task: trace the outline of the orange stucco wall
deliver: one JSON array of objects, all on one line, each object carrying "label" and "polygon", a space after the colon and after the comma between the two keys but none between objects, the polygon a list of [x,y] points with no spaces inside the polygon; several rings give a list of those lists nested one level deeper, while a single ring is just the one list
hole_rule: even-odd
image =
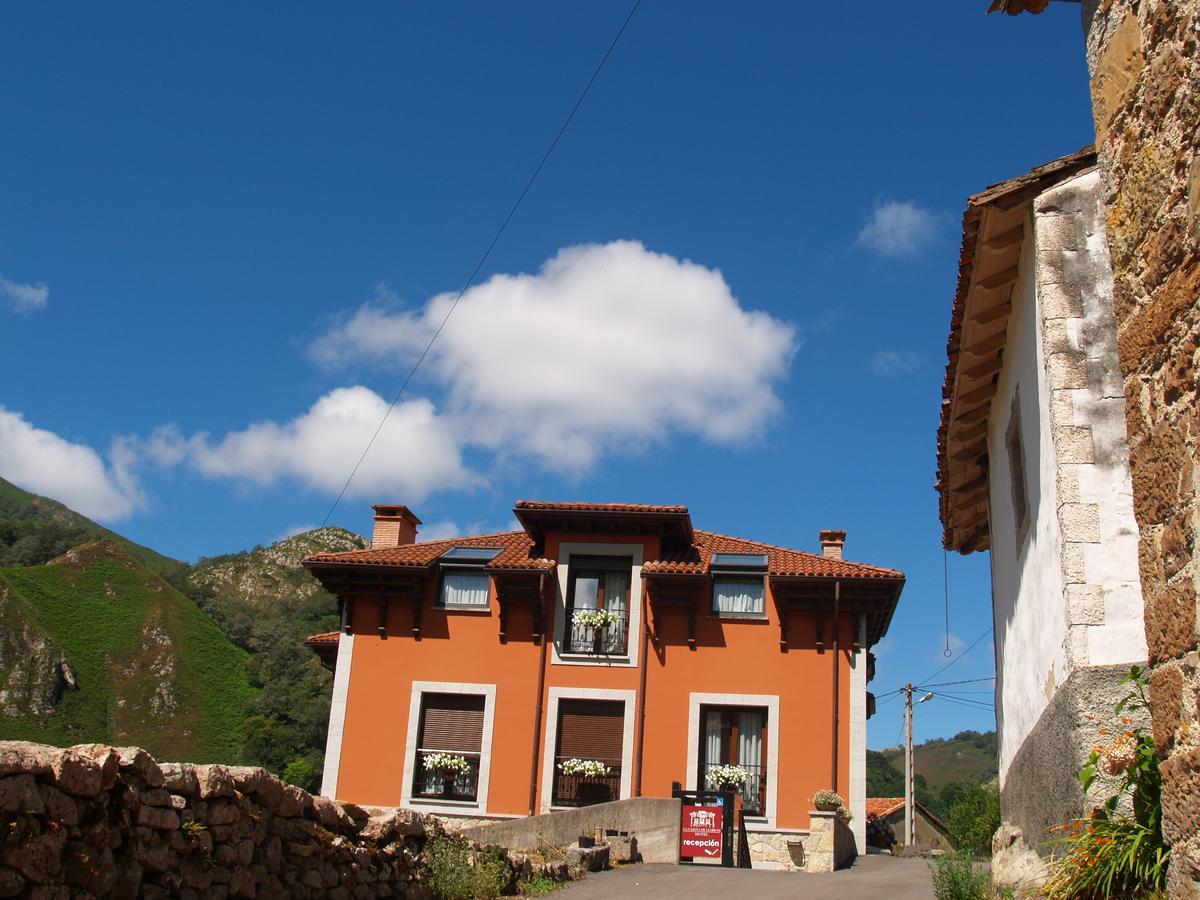
[{"label": "orange stucco wall", "polygon": [[[506,644],[499,641],[498,606],[493,589],[490,614],[435,609],[436,578],[431,580],[423,606],[420,641],[412,638],[412,613],[408,602],[391,601],[386,639],[378,635],[378,602],[373,596],[356,597],[352,626],[355,636],[338,777],[337,797],[361,804],[392,806],[401,803],[412,682],[417,681],[496,684],[489,791],[483,811],[491,815],[529,814],[531,765],[535,755],[540,759],[548,723],[543,715],[536,743],[533,737],[541,647],[531,642],[532,614],[525,605],[510,609]],[[687,783],[689,694],[693,692],[779,695],[780,716],[767,727],[779,731],[776,828],[806,828],[811,794],[828,785],[831,767],[833,653],[816,651],[814,618],[793,612],[789,618],[789,651],[781,651],[778,612],[768,591],[766,621],[732,621],[708,615],[708,597],[701,597],[696,626],[696,650],[689,649],[687,615],[683,609],[665,608],[652,623],[657,637],[646,658],[645,733],[641,787],[644,796],[670,796],[672,782]],[[543,707],[552,687],[639,690],[640,669],[556,664],[548,647]],[[854,617],[845,613],[841,618],[839,792],[848,799],[851,666],[849,648],[854,635]],[[546,557],[557,559],[561,542],[599,543],[596,535],[551,535],[546,542]],[[604,536],[604,542],[644,545],[646,559],[658,557],[658,538]],[[641,648],[640,636],[631,630],[629,641]],[[552,620],[545,625],[548,639],[554,635]]]}]

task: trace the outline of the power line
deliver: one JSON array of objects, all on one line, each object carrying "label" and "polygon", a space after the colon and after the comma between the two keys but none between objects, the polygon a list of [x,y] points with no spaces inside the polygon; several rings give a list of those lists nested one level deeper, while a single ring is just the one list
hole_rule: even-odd
[{"label": "power line", "polygon": [[607,49],[554,138],[468,278],[456,296],[439,325],[393,398],[370,439],[322,522],[322,528],[326,525],[357,473],[398,401],[424,361],[465,293],[472,284],[536,180],[575,116],[639,7],[641,0],[635,1]]},{"label": "power line", "polygon": [[986,637],[993,632],[993,628],[990,627],[974,641],[958,656],[923,681],[927,682],[931,679],[939,675],[958,662],[963,658]]},{"label": "power line", "polygon": [[979,678],[929,684],[918,685],[923,688],[928,688],[941,687],[964,684],[978,683],[995,680],[995,675]]}]

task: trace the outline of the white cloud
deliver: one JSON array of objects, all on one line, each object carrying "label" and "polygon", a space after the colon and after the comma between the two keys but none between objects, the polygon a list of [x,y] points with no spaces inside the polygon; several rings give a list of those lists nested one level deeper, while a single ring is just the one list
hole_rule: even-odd
[{"label": "white cloud", "polygon": [[280,533],[269,542],[272,544],[277,543],[294,536],[315,530],[320,526],[310,523],[290,526]]},{"label": "white cloud", "polygon": [[913,257],[933,243],[937,236],[939,223],[937,218],[933,213],[910,202],[888,201],[877,206],[858,235],[857,242],[882,255],[891,258]]},{"label": "white cloud", "polygon": [[45,283],[27,284],[12,281],[0,275],[0,293],[8,298],[14,311],[20,313],[30,313],[43,308],[48,304],[49,290]]},{"label": "white cloud", "polygon": [[901,376],[917,374],[925,368],[924,358],[920,354],[910,351],[903,351],[887,350],[876,353],[869,362],[870,369],[880,376]]},{"label": "white cloud", "polygon": [[472,522],[463,527],[451,520],[443,520],[429,524],[424,524],[419,527],[417,538],[419,542],[430,542],[455,538],[515,531],[519,531],[523,528],[515,518],[510,518],[508,522],[502,525],[497,525],[480,521]]},{"label": "white cloud", "polygon": [[[306,412],[283,424],[265,420],[214,441],[206,432],[184,437],[175,426],[159,427],[143,445],[147,456],[168,467],[185,462],[207,477],[231,479],[267,487],[291,478],[307,487],[331,494],[338,493],[384,415],[388,403],[368,388],[357,386],[333,390],[322,397]],[[479,479],[464,467],[458,443],[429,400],[415,399],[395,406],[347,492],[347,497],[400,498],[407,502],[419,502],[435,489],[462,488],[476,484]]]},{"label": "white cloud", "polygon": [[[445,416],[460,442],[484,447],[501,454],[531,454],[547,467],[577,474],[587,470],[604,453],[634,451],[665,440],[676,431],[727,445],[753,442],[782,407],[773,385],[785,375],[797,342],[794,326],[763,313],[742,308],[719,271],[651,251],[635,241],[564,248],[535,274],[497,275],[467,291],[429,356],[426,376],[446,391]],[[368,304],[309,346],[310,357],[327,366],[363,362],[401,368],[410,365],[448,312],[454,294],[440,294],[414,312]]]},{"label": "white cloud", "polygon": [[125,518],[145,505],[145,498],[131,470],[134,456],[130,442],[124,439],[114,441],[107,467],[97,451],[84,444],[71,442],[50,431],[35,427],[20,414],[0,407],[0,475],[25,489],[57,500],[87,516],[111,521]]}]

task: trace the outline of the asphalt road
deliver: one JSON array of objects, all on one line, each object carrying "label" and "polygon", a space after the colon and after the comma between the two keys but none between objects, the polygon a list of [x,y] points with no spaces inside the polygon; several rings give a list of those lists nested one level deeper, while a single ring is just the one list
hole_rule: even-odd
[{"label": "asphalt road", "polygon": [[896,858],[886,855],[871,855],[858,858],[851,867],[831,874],[814,874],[761,870],[727,869],[716,867],[658,865],[633,865],[590,875],[555,895],[570,900],[645,898],[695,900],[699,897],[728,897],[745,900],[823,900],[830,897],[839,900],[929,900],[933,895],[927,860]]}]

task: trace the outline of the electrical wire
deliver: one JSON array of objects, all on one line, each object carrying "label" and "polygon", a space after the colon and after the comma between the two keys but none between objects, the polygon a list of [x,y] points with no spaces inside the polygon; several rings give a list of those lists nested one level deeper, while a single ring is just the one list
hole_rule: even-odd
[{"label": "electrical wire", "polygon": [[995,675],[979,678],[945,682],[918,685],[913,687],[919,687],[924,689],[974,683],[978,683],[995,680]]},{"label": "electrical wire", "polygon": [[617,45],[630,22],[640,6],[641,0],[635,1],[607,49],[554,138],[468,278],[456,296],[439,325],[393,398],[361,455],[322,521],[322,528],[326,525],[345,494],[380,433],[391,413],[442,332],[465,293],[469,289],[563,136]]},{"label": "electrical wire", "polygon": [[990,627],[974,641],[961,653],[951,661],[923,681],[927,682],[936,677],[958,662],[963,658],[986,637],[993,632],[993,627]]}]

